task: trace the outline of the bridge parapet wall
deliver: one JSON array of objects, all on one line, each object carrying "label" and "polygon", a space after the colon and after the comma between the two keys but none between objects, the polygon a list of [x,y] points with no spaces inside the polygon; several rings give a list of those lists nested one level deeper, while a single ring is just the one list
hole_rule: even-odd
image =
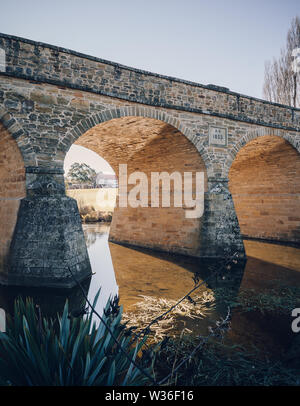
[{"label": "bridge parapet wall", "polygon": [[161,75],[125,66],[62,48],[0,33],[0,46],[6,53],[6,71],[0,73],[5,75],[42,83],[48,83],[117,98],[124,100],[148,105],[181,110],[231,119],[247,122],[251,124],[264,125],[293,130],[300,129],[300,110],[278,104],[272,103],[230,91],[229,89],[212,85],[204,85]]}]

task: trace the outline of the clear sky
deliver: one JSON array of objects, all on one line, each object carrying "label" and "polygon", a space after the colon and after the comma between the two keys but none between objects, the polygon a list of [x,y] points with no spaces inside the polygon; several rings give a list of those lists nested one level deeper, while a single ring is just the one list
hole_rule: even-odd
[{"label": "clear sky", "polygon": [[101,171],[107,173],[114,173],[114,172],[110,165],[102,158],[96,153],[86,148],[77,145],[73,145],[70,149],[66,155],[64,163],[65,176],[67,174],[73,162],[86,163],[91,167],[96,170],[97,173]]},{"label": "clear sky", "polygon": [[300,14],[300,0],[104,0],[0,0],[0,32],[15,35],[64,47],[126,65],[158,73],[206,84],[213,84],[227,87],[234,91],[261,98],[265,61],[279,55],[280,48],[284,46],[287,32],[293,17]]}]

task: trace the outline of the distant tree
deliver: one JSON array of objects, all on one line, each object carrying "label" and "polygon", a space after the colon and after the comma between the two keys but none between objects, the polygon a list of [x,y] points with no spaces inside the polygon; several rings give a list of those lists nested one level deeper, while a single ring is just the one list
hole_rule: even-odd
[{"label": "distant tree", "polygon": [[293,52],[295,49],[300,48],[300,18],[297,16],[292,20],[291,25],[288,31],[285,47],[281,50],[279,59],[273,57],[273,61],[267,61],[265,64],[265,73],[263,89],[263,97],[267,100],[296,107],[300,107],[300,75],[293,66],[295,55]]},{"label": "distant tree", "polygon": [[67,177],[67,178],[76,183],[86,183],[92,185],[94,184],[96,177],[96,171],[93,169],[88,165],[84,163],[81,164],[76,162],[71,165],[71,166],[68,172]]}]

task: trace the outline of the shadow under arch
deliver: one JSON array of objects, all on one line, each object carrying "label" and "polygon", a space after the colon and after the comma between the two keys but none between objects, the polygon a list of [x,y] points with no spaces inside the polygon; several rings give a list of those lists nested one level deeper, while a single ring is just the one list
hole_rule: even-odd
[{"label": "shadow under arch", "polygon": [[[145,174],[148,180],[147,191],[147,207],[141,205],[137,207],[115,207],[110,233],[110,241],[126,243],[137,246],[194,256],[198,256],[200,251],[201,218],[187,218],[186,211],[191,209],[184,206],[176,208],[173,199],[174,193],[183,193],[182,186],[180,190],[171,182],[171,207],[162,207],[161,201],[158,207],[151,207],[150,179],[153,172],[166,172],[170,174],[177,172],[181,174],[184,181],[184,172],[190,172],[195,176],[196,172],[203,172],[205,180],[205,191],[207,187],[206,165],[195,146],[188,138],[189,131],[185,129],[185,135],[177,128],[183,128],[179,122],[163,113],[153,109],[121,108],[94,115],[81,122],[73,131],[73,135],[69,141],[89,149],[97,153],[109,163],[118,177],[119,169],[119,164],[127,164],[127,178],[133,173],[140,172]],[[133,189],[134,185],[128,185],[128,194]],[[193,194],[195,197],[195,180],[193,186]]]},{"label": "shadow under arch", "polygon": [[244,147],[250,142],[260,137],[266,136],[270,136],[279,137],[285,140],[290,143],[292,147],[294,147],[300,154],[300,137],[293,136],[285,131],[284,130],[262,127],[260,128],[254,128],[250,130],[236,142],[234,144],[228,151],[227,159],[225,163],[226,173],[227,177],[230,170],[232,164],[240,150]]},{"label": "shadow under arch", "polygon": [[[126,117],[138,117],[149,118],[161,121],[175,128],[191,142],[200,153],[203,151],[202,141],[197,137],[191,129],[186,126],[178,119],[161,110],[149,107],[133,106],[125,106],[121,107],[113,107],[110,109],[106,109],[102,111],[90,113],[87,117],[79,121],[77,125],[69,131],[57,146],[58,151],[63,150],[65,154],[74,142],[87,131],[97,125],[114,119]],[[202,157],[208,171],[210,165],[210,160],[205,156]]]},{"label": "shadow under arch", "polygon": [[289,136],[278,130],[273,133],[270,128],[265,131],[253,131],[240,142],[241,147],[236,154],[229,171],[229,185],[243,238],[251,238],[300,244],[300,203],[299,199],[300,189],[300,163],[299,146],[295,137],[291,140]]}]

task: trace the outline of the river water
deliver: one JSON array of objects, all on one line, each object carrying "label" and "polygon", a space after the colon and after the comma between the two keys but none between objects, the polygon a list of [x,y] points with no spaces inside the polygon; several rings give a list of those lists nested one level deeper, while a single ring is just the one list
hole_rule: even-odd
[{"label": "river water", "polygon": [[[127,314],[137,311],[137,303],[144,301],[145,297],[154,299],[154,303],[160,300],[174,301],[179,299],[195,286],[195,275],[198,282],[207,278],[210,271],[201,265],[197,259],[181,256],[155,252],[147,249],[139,249],[108,242],[109,224],[103,223],[83,224],[83,226],[93,273],[91,280],[85,282],[84,286],[91,301],[101,286],[101,292],[97,305],[97,310],[101,313],[105,304],[110,296],[119,295],[121,304]],[[243,290],[247,289],[257,295],[266,290],[274,289],[282,286],[289,287],[300,286],[300,248],[249,240],[244,240],[247,257],[247,264],[240,265],[234,270],[227,270],[227,275],[235,274],[234,278],[226,278],[232,282],[215,280],[206,283],[196,292],[200,295],[208,292],[213,295],[216,291],[216,287],[229,286],[237,296]],[[234,342],[245,345],[254,345],[260,347],[263,351],[278,354],[289,345],[293,337],[290,318],[271,314],[263,315],[255,311],[241,313],[233,309],[230,335]],[[0,287],[0,307],[11,313],[14,299],[20,293],[24,296],[32,296],[36,302],[40,304],[45,313],[54,314],[63,307],[64,300],[68,297],[71,309],[75,313],[86,304],[80,289],[76,288],[66,292],[62,291],[39,289],[23,289]],[[206,334],[208,326],[226,313],[225,305],[208,309],[205,317],[199,320],[185,319],[182,325],[188,326],[188,331]]]}]

